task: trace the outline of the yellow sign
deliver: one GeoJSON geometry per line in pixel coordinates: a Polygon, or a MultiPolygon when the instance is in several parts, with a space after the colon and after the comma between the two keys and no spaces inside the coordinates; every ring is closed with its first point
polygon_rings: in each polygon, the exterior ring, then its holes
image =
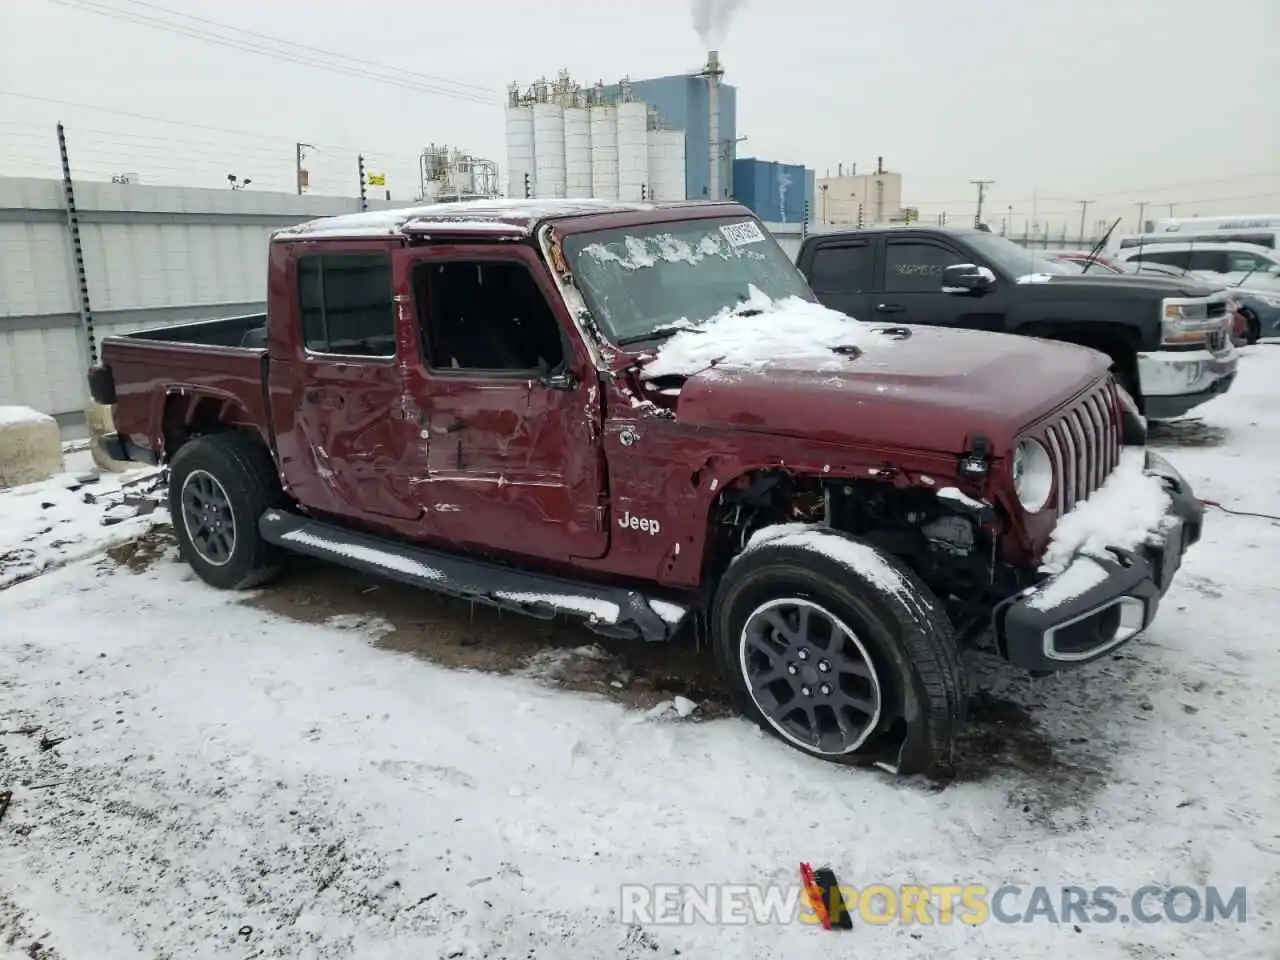
{"type": "Polygon", "coordinates": [[[385,173],[370,173],[368,176],[368,185],[371,186],[386,187],[386,177],[385,173]]]}

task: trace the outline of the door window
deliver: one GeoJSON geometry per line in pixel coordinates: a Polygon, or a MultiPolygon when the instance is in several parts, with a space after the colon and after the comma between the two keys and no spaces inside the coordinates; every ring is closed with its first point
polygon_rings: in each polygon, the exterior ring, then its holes
{"type": "Polygon", "coordinates": [[[891,240],[887,246],[885,270],[885,291],[890,292],[940,292],[942,288],[942,275],[944,267],[968,261],[943,247],[928,242],[905,240],[891,240]]]}
{"type": "Polygon", "coordinates": [[[1191,269],[1190,265],[1191,259],[1190,251],[1176,251],[1162,250],[1160,251],[1148,251],[1137,254],[1131,259],[1143,262],[1151,262],[1165,264],[1183,269],[1191,269]]]}
{"type": "Polygon", "coordinates": [[[871,289],[873,277],[873,248],[868,242],[850,244],[826,244],[818,247],[814,252],[809,272],[809,281],[812,288],[819,292],[861,292],[871,289]]]}
{"type": "Polygon", "coordinates": [[[393,309],[390,257],[384,253],[340,253],[304,256],[298,260],[298,295],[304,342],[309,352],[356,356],[391,357],[395,352],[395,315],[393,309]]]}
{"type": "Polygon", "coordinates": [[[1248,272],[1267,271],[1273,262],[1255,254],[1244,252],[1228,252],[1228,272],[1248,272]]]}
{"type": "Polygon", "coordinates": [[[530,373],[540,369],[555,370],[565,360],[560,325],[527,266],[513,261],[427,261],[415,267],[414,284],[423,344],[428,366],[436,370],[463,370],[530,373]]]}
{"type": "Polygon", "coordinates": [[[1228,257],[1224,251],[1218,250],[1195,250],[1189,252],[1188,261],[1192,270],[1209,271],[1221,273],[1227,272],[1229,268],[1228,257]]]}

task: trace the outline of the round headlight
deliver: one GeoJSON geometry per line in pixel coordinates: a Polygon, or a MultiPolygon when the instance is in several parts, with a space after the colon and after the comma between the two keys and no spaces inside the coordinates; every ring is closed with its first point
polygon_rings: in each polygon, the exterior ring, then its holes
{"type": "Polygon", "coordinates": [[[1045,507],[1052,492],[1054,477],[1052,463],[1048,453],[1042,444],[1032,439],[1023,439],[1015,448],[1012,461],[1012,470],[1015,492],[1023,508],[1030,513],[1036,513],[1045,507]]]}

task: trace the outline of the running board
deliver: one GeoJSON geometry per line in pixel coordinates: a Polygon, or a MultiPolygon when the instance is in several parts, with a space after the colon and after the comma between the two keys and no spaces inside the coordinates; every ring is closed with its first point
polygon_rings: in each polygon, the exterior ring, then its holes
{"type": "Polygon", "coordinates": [[[415,586],[548,620],[562,614],[584,619],[588,628],[605,636],[660,641],[671,639],[689,615],[689,607],[623,588],[596,585],[521,571],[513,568],[406,545],[357,532],[276,509],[265,511],[258,524],[264,540],[286,549],[415,586]]]}

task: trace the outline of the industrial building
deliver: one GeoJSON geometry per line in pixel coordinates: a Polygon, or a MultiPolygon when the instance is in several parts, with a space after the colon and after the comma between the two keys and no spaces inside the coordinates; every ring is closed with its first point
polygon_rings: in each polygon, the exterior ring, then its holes
{"type": "Polygon", "coordinates": [[[882,157],[877,159],[876,170],[870,173],[858,174],[854,163],[846,170],[843,164],[837,166],[837,175],[817,179],[812,220],[819,223],[850,226],[873,223],[884,223],[902,219],[904,215],[902,203],[903,189],[902,174],[885,170],[882,157]]]}
{"type": "Polygon", "coordinates": [[[714,51],[700,74],[633,82],[626,79],[608,87],[602,82],[584,88],[562,70],[555,81],[540,80],[525,89],[515,82],[510,87],[506,114],[507,194],[514,196],[670,201],[729,197],[735,127],[735,90],[720,83],[723,71],[714,51]]]}
{"type": "Polygon", "coordinates": [[[751,158],[734,160],[733,167],[732,196],[749,207],[762,220],[769,223],[794,223],[811,222],[815,219],[814,206],[815,172],[800,165],[792,165],[751,158]]]}
{"type": "Polygon", "coordinates": [[[501,195],[498,168],[495,162],[474,156],[462,150],[431,144],[419,155],[419,188],[417,198],[418,202],[446,202],[492,198],[501,195]]]}

